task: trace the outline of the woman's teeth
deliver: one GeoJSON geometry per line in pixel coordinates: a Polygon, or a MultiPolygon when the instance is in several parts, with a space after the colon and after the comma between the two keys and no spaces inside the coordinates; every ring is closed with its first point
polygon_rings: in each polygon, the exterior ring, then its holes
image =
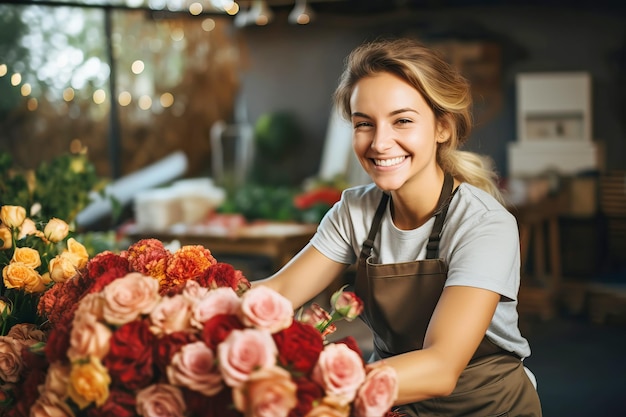
{"type": "Polygon", "coordinates": [[[399,164],[407,157],[403,156],[400,156],[402,157],[397,157],[389,159],[375,159],[374,161],[376,166],[382,166],[387,167],[399,164]]]}

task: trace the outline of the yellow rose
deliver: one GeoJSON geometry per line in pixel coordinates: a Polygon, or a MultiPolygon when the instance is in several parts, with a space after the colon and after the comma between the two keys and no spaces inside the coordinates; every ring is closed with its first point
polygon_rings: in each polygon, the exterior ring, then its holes
{"type": "Polygon", "coordinates": [[[26,218],[20,227],[19,230],[18,240],[24,238],[29,235],[37,234],[39,231],[36,226],[35,222],[31,219],[30,218],[26,218]]]}
{"type": "Polygon", "coordinates": [[[55,243],[61,241],[68,235],[69,231],[69,225],[64,221],[60,219],[56,218],[52,218],[46,225],[44,229],[44,236],[50,241],[55,243]]]}
{"type": "Polygon", "coordinates": [[[34,269],[38,268],[41,264],[40,256],[38,251],[34,249],[26,247],[17,247],[15,251],[11,260],[11,263],[20,262],[34,269]]]}
{"type": "Polygon", "coordinates": [[[89,259],[89,255],[85,247],[81,243],[77,241],[73,238],[69,238],[67,243],[68,251],[73,255],[74,255],[72,259],[74,259],[76,268],[80,269],[85,267],[87,264],[89,259]]]}
{"type": "Polygon", "coordinates": [[[106,369],[97,358],[90,358],[90,361],[85,363],[78,362],[73,364],[70,372],[68,392],[70,398],[78,405],[81,410],[94,403],[98,406],[102,406],[108,398],[109,394],[109,386],[111,379],[106,369]]]}
{"type": "Polygon", "coordinates": [[[11,230],[7,227],[3,225],[0,225],[0,240],[2,241],[0,244],[0,250],[10,249],[12,246],[12,235],[11,230]]]}
{"type": "Polygon", "coordinates": [[[22,225],[26,217],[26,209],[20,206],[16,206],[4,205],[0,210],[0,221],[5,225],[10,228],[17,228],[22,225]]]}
{"type": "Polygon", "coordinates": [[[45,289],[45,285],[43,285],[40,274],[32,268],[20,262],[14,262],[6,266],[2,271],[4,283],[7,288],[14,288],[23,289],[27,292],[33,293],[34,292],[41,292],[45,289]]]}
{"type": "Polygon", "coordinates": [[[49,275],[52,281],[59,283],[60,282],[64,282],[73,277],[76,273],[77,269],[72,258],[73,256],[68,252],[64,252],[58,255],[49,262],[49,275]]]}
{"type": "MultiPolygon", "coordinates": [[[[0,299],[0,315],[3,316],[9,316],[11,313],[11,304],[8,303],[4,300],[0,299]]],[[[0,320],[0,324],[2,321],[3,320],[0,320]]]]}

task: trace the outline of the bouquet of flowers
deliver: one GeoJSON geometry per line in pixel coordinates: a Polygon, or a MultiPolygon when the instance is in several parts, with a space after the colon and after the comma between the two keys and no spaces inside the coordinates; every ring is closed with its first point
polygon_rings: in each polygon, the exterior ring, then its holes
{"type": "Polygon", "coordinates": [[[26,210],[20,206],[3,205],[0,211],[0,269],[2,276],[0,283],[0,405],[9,406],[14,398],[14,389],[25,381],[37,356],[33,353],[40,350],[47,337],[47,324],[44,317],[38,314],[37,307],[40,297],[54,285],[55,281],[61,281],[73,275],[87,264],[88,256],[84,247],[72,238],[68,237],[70,232],[68,224],[57,218],[50,219],[47,223],[37,222],[26,216],[26,210]]]}
{"type": "Polygon", "coordinates": [[[104,252],[97,255],[73,277],[56,285],[42,296],[39,306],[40,313],[48,318],[52,328],[44,348],[45,360],[33,360],[29,383],[22,385],[18,403],[6,414],[14,416],[28,415],[35,416],[233,416],[259,417],[386,416],[398,393],[395,371],[384,365],[371,368],[365,365],[358,347],[351,337],[342,342],[328,343],[323,336],[338,318],[352,319],[361,311],[360,299],[342,289],[333,296],[333,313],[326,313],[318,306],[313,306],[296,319],[289,301],[264,285],[252,287],[243,274],[228,264],[219,262],[202,246],[183,246],[172,252],[158,240],[146,238],[119,254],[104,252]]]}

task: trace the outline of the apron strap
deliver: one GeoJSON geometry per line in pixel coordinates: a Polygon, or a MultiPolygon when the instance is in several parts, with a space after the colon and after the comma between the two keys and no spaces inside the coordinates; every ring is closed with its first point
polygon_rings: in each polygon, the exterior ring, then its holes
{"type": "Polygon", "coordinates": [[[451,174],[447,172],[444,175],[444,181],[437,205],[437,209],[435,212],[435,222],[431,231],[427,245],[427,252],[426,259],[437,259],[439,256],[439,244],[444,221],[449,207],[449,204],[454,194],[452,191],[454,182],[451,174]]]}
{"type": "MultiPolygon", "coordinates": [[[[435,216],[435,223],[431,232],[427,245],[427,254],[426,259],[437,259],[439,256],[439,243],[444,221],[448,210],[449,204],[454,195],[453,188],[454,181],[452,175],[447,172],[444,175],[444,181],[437,205],[437,209],[434,214],[435,216]]],[[[372,253],[374,244],[374,240],[379,229],[382,218],[390,197],[387,193],[383,192],[381,199],[375,213],[368,236],[362,246],[361,257],[369,257],[372,253]]]]}
{"type": "Polygon", "coordinates": [[[374,240],[380,226],[381,221],[389,199],[389,194],[383,192],[382,197],[376,210],[374,218],[372,222],[368,236],[362,246],[361,255],[366,258],[371,256],[373,250],[374,240]]]}

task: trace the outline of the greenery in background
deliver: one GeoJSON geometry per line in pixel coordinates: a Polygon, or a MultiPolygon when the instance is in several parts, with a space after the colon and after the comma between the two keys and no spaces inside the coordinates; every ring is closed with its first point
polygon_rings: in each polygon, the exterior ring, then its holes
{"type": "MultiPolygon", "coordinates": [[[[29,28],[26,25],[19,17],[21,9],[4,5],[0,5],[0,64],[5,64],[9,62],[13,62],[20,63],[25,61],[28,56],[28,49],[23,46],[19,41],[29,28]]],[[[12,77],[8,76],[0,77],[0,119],[4,119],[17,105],[22,99],[19,89],[12,86],[10,82],[12,77]]]]}
{"type": "Polygon", "coordinates": [[[299,213],[293,203],[293,199],[299,190],[289,187],[280,187],[264,185],[248,184],[233,190],[233,192],[218,210],[223,213],[235,213],[242,214],[246,219],[250,221],[262,219],[266,220],[283,221],[292,221],[298,219],[299,213]]]}
{"type": "Polygon", "coordinates": [[[297,172],[297,168],[301,155],[294,154],[302,140],[302,132],[299,124],[294,114],[287,111],[278,111],[261,115],[257,120],[254,128],[255,154],[251,177],[256,183],[270,186],[284,186],[293,187],[300,181],[291,176],[284,173],[297,172]]]}
{"type": "Polygon", "coordinates": [[[68,154],[59,156],[47,162],[43,162],[33,171],[23,171],[13,166],[12,159],[8,153],[0,152],[0,205],[16,205],[25,207],[29,212],[37,202],[41,209],[36,213],[37,217],[47,219],[55,217],[63,220],[70,224],[74,222],[76,216],[90,201],[90,193],[98,188],[101,184],[94,167],[83,154],[72,155],[68,154]]]}

